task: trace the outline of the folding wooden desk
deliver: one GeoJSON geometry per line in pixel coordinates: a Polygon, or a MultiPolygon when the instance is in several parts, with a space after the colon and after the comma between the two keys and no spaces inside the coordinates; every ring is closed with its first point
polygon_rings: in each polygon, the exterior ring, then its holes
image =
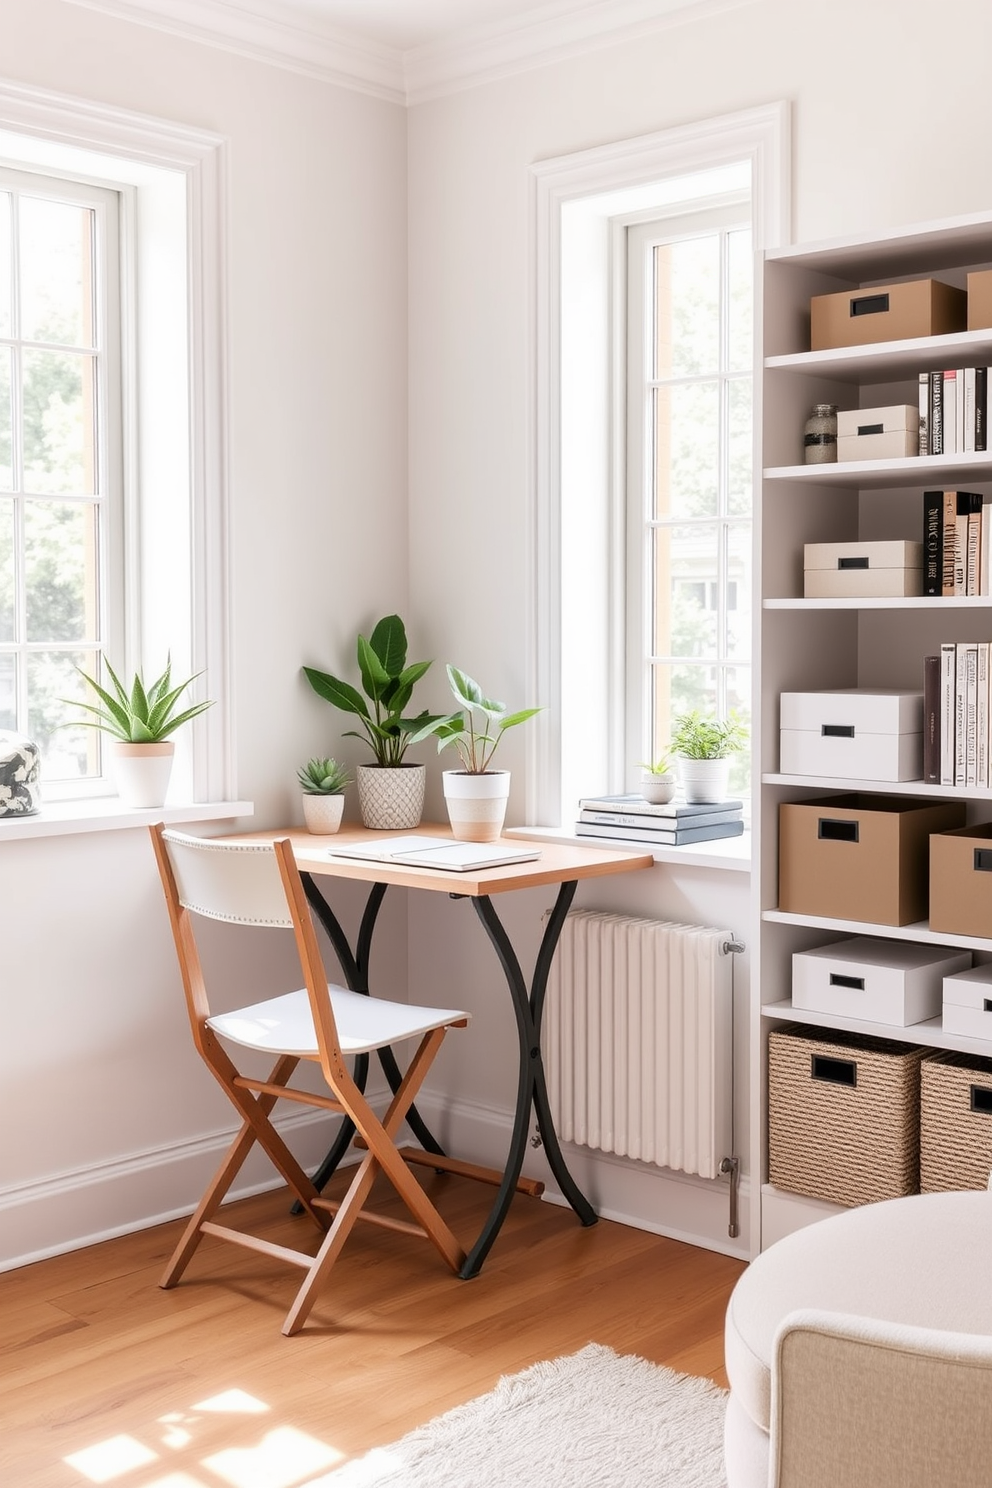
{"type": "MultiPolygon", "coordinates": [[[[584,1226],[595,1224],[597,1215],[569,1173],[555,1133],[548,1097],[540,1043],[542,1016],[549,972],[563,924],[579,881],[652,867],[652,853],[541,842],[539,859],[479,871],[461,872],[331,856],[331,851],[382,840],[387,834],[349,826],[331,837],[314,836],[297,828],[240,835],[247,842],[286,836],[291,840],[313,913],[328,934],[349,989],[367,994],[370,953],[377,914],[388,887],[400,887],[470,898],[506,977],[516,1020],[519,1054],[517,1094],[510,1146],[493,1208],[461,1271],[464,1280],[477,1275],[502,1225],[519,1179],[526,1150],[530,1112],[533,1106],[547,1161],[564,1195],[584,1226]],[[516,953],[494,907],[493,897],[507,892],[557,884],[556,902],[548,920],[528,987],[516,953]],[[315,880],[327,878],[363,882],[371,885],[354,950],[315,880]]],[[[342,1159],[355,1131],[347,1121],[314,1180],[319,1189],[342,1159]]],[[[414,1109],[407,1121],[427,1153],[442,1157],[443,1151],[414,1109]]],[[[401,1077],[391,1049],[380,1053],[386,1078],[395,1089],[401,1077]]],[[[451,840],[449,828],[422,823],[415,833],[451,840]]],[[[521,838],[506,839],[508,847],[527,845],[521,838]]],[[[367,1073],[367,1058],[365,1065],[354,1073],[363,1083],[367,1073]]]]}

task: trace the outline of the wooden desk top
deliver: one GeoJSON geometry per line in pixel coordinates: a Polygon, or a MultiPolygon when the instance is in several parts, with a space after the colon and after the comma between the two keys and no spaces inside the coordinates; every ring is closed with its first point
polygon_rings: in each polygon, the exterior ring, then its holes
{"type": "MultiPolygon", "coordinates": [[[[435,823],[423,823],[408,833],[386,833],[348,825],[332,836],[316,835],[298,827],[232,835],[231,840],[250,842],[289,837],[300,870],[311,874],[477,897],[513,890],[590,878],[653,867],[654,861],[652,853],[537,841],[541,856],[534,860],[477,871],[461,872],[331,856],[331,851],[355,843],[368,844],[389,836],[421,834],[453,841],[449,827],[435,823]]],[[[517,836],[503,840],[510,849],[522,847],[528,840],[517,836]]]]}

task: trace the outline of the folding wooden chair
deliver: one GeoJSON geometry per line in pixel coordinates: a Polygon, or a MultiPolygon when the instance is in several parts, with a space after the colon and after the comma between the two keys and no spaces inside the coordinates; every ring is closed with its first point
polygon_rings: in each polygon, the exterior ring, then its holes
{"type": "Polygon", "coordinates": [[[464,1251],[399,1154],[394,1140],[449,1027],[465,1027],[469,1015],[460,1011],[402,1004],[365,996],[328,983],[299,872],[288,840],[251,844],[197,838],[154,825],[151,831],[175,937],[194,1044],[242,1117],[241,1129],[189,1222],[160,1282],[166,1288],[176,1285],[204,1233],[217,1236],[304,1268],[306,1275],[282,1328],[290,1336],[303,1326],[322,1284],[358,1218],[429,1238],[456,1274],[466,1259],[464,1251]],[[211,1014],[192,922],[197,915],[243,925],[293,929],[305,987],[228,1013],[211,1014]],[[316,1256],[292,1249],[215,1222],[214,1217],[255,1142],[262,1147],[324,1237],[316,1256]],[[320,1195],[271,1123],[270,1114],[278,1099],[288,1099],[350,1116],[366,1149],[343,1200],[330,1202],[320,1195]],[[380,1121],[350,1074],[345,1058],[411,1039],[421,1040],[384,1117],[380,1121]],[[413,1224],[363,1209],[377,1173],[384,1172],[412,1214],[413,1224]],[[241,1074],[224,1046],[232,1044],[277,1056],[267,1079],[241,1074]],[[301,1060],[319,1064],[330,1095],[291,1088],[287,1083],[301,1060]]]}

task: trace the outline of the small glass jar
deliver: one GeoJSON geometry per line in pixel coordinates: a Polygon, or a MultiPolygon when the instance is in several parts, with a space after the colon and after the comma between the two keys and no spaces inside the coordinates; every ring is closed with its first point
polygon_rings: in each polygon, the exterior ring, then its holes
{"type": "Polygon", "coordinates": [[[813,408],[804,428],[804,462],[810,464],[831,463],[837,461],[837,405],[825,404],[817,404],[813,408]]]}

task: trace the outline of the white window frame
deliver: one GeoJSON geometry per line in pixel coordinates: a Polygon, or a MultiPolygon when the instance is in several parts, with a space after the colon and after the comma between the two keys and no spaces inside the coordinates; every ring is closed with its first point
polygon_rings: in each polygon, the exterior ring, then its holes
{"type": "MultiPolygon", "coordinates": [[[[652,554],[649,550],[651,529],[658,527],[680,527],[691,521],[677,516],[655,519],[650,510],[650,450],[653,445],[646,390],[655,383],[650,371],[653,248],[657,245],[750,226],[749,192],[720,199],[709,197],[696,210],[677,208],[644,221],[618,222],[624,241],[616,252],[626,251],[627,314],[626,318],[627,386],[640,394],[627,399],[625,516],[626,520],[626,555],[624,582],[626,595],[625,738],[626,778],[620,789],[633,789],[636,782],[635,762],[659,755],[664,743],[653,746],[653,678],[657,664],[697,664],[697,659],[653,656],[652,554]]],[[[745,526],[753,533],[753,516],[727,514],[727,458],[720,462],[718,511],[698,523],[717,530],[718,574],[714,582],[718,626],[718,643],[715,655],[698,661],[699,666],[712,665],[717,673],[717,713],[726,714],[722,678],[737,665],[751,673],[752,655],[740,662],[726,655],[728,576],[728,529],[745,526]]],[[[754,370],[728,369],[726,324],[722,325],[719,369],[721,441],[727,456],[728,384],[747,375],[753,394],[754,370]]],[[[655,581],[664,582],[669,577],[658,574],[655,581]]]]}
{"type": "Polygon", "coordinates": [[[123,340],[137,346],[135,375],[123,393],[124,487],[137,495],[127,521],[124,670],[155,667],[170,650],[175,671],[205,672],[205,694],[217,701],[177,737],[177,772],[184,802],[233,802],[236,793],[231,655],[226,360],[226,156],[224,140],[215,134],[45,91],[0,82],[0,159],[13,168],[71,175],[120,192],[122,279],[137,290],[122,306],[123,340]]]}
{"type": "MultiPolygon", "coordinates": [[[[553,827],[574,820],[576,795],[588,789],[623,790],[625,746],[623,580],[624,534],[614,495],[625,479],[622,441],[624,368],[613,329],[623,315],[622,277],[611,271],[610,224],[616,216],[655,212],[672,200],[699,194],[691,176],[747,163],[750,175],[753,245],[758,250],[789,241],[790,187],[789,104],[780,102],[534,165],[531,169],[531,382],[531,538],[528,628],[530,640],[528,692],[545,706],[528,738],[527,821],[553,827]],[[564,592],[570,572],[581,571],[587,632],[580,647],[562,633],[569,596],[564,592]],[[574,551],[576,523],[562,525],[563,474],[571,499],[583,504],[585,553],[574,551]],[[583,284],[582,314],[563,315],[562,302],[574,277],[583,284]],[[573,379],[577,364],[591,370],[584,385],[562,387],[565,371],[573,379]],[[563,437],[563,415],[572,420],[567,441],[563,437]],[[578,221],[583,231],[565,231],[578,221]],[[581,442],[571,436],[581,426],[581,442]]],[[[760,407],[755,403],[755,429],[760,425],[760,407]]]]}

